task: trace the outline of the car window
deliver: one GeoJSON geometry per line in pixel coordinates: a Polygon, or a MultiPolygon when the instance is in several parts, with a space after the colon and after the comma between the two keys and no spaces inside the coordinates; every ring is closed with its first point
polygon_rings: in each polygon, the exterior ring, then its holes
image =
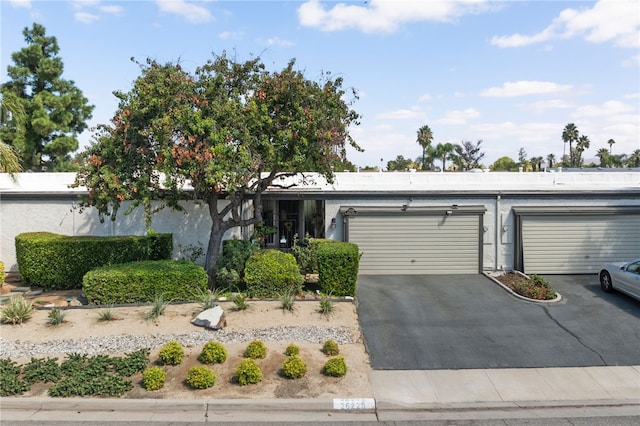
{"type": "Polygon", "coordinates": [[[640,262],[635,262],[628,265],[627,270],[629,272],[637,274],[640,274],[640,262]]]}

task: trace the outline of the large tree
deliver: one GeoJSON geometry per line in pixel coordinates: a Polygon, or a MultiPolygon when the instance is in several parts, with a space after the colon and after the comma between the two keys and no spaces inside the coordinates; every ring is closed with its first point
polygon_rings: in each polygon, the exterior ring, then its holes
{"type": "Polygon", "coordinates": [[[27,46],[12,54],[13,65],[7,66],[7,74],[10,79],[0,87],[3,101],[13,96],[18,99],[26,116],[22,127],[16,125],[10,114],[3,113],[0,117],[0,135],[3,142],[12,146],[16,149],[23,167],[28,170],[39,171],[46,167],[50,170],[57,170],[70,160],[70,153],[78,149],[78,135],[87,128],[86,121],[90,119],[93,108],[73,81],[63,79],[63,61],[58,55],[59,47],[55,37],[47,37],[44,26],[34,23],[31,29],[25,27],[23,34],[27,46]]]}
{"type": "Polygon", "coordinates": [[[97,207],[100,217],[109,216],[114,220],[123,200],[131,200],[131,208],[143,204],[150,227],[151,200],[160,200],[170,207],[181,209],[181,200],[194,198],[206,202],[212,220],[205,267],[213,284],[215,280],[215,266],[224,233],[231,228],[261,223],[263,219],[261,197],[267,188],[284,182],[279,178],[297,175],[302,172],[317,172],[332,181],[334,164],[345,160],[347,144],[360,149],[349,134],[349,126],[357,125],[360,117],[350,106],[357,97],[354,90],[350,100],[343,88],[343,79],[324,74],[321,82],[309,81],[295,66],[293,59],[281,72],[268,72],[258,57],[243,63],[230,59],[224,52],[190,74],[175,63],[160,64],[150,60],[140,65],[141,73],[128,93],[117,93],[119,107],[110,125],[102,125],[94,143],[87,149],[87,163],[78,174],[75,184],[88,187],[88,196],[83,205],[97,207]],[[246,206],[249,200],[252,207],[249,217],[241,215],[241,206],[246,206]]]}
{"type": "Polygon", "coordinates": [[[446,161],[452,159],[452,155],[455,153],[455,148],[454,144],[446,142],[447,143],[438,143],[435,149],[434,156],[441,160],[442,164],[442,172],[446,171],[446,161]]]}
{"type": "MultiPolygon", "coordinates": [[[[565,149],[568,142],[569,146],[569,166],[572,167],[574,166],[574,161],[572,144],[578,140],[579,134],[577,127],[574,123],[568,123],[563,130],[562,137],[564,143],[565,149]]],[[[563,158],[567,155],[563,153],[563,158]]]]}
{"type": "Polygon", "coordinates": [[[471,169],[480,167],[480,161],[485,155],[485,153],[481,151],[482,140],[478,140],[476,145],[469,141],[464,141],[459,145],[454,146],[456,156],[455,161],[461,169],[471,169]]]}
{"type": "Polygon", "coordinates": [[[428,125],[423,125],[417,132],[417,140],[418,144],[422,147],[422,154],[421,169],[424,170],[430,169],[430,164],[427,164],[427,152],[430,147],[433,140],[433,133],[428,125]]]}
{"type": "MultiPolygon", "coordinates": [[[[24,130],[25,115],[23,107],[19,99],[11,93],[7,93],[6,95],[2,94],[0,100],[0,123],[9,122],[16,130],[16,134],[22,134],[24,130]]],[[[2,140],[2,133],[0,133],[0,172],[9,174],[13,181],[17,180],[16,173],[22,171],[18,155],[13,147],[2,140]]]]}

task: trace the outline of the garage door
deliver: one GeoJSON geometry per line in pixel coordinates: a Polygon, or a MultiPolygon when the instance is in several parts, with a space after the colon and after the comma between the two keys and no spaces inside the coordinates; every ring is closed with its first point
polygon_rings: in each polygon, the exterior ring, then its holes
{"type": "Polygon", "coordinates": [[[362,255],[359,270],[361,274],[440,274],[451,273],[476,274],[480,272],[482,215],[476,210],[471,211],[460,209],[454,210],[438,209],[414,209],[411,213],[403,212],[399,209],[392,211],[375,211],[357,210],[357,214],[347,215],[347,240],[357,244],[362,255]]]}
{"type": "Polygon", "coordinates": [[[637,258],[640,254],[640,215],[636,214],[615,215],[590,214],[584,213],[573,215],[523,215],[520,220],[521,234],[521,261],[525,273],[548,274],[567,274],[596,273],[603,263],[637,258]]]}

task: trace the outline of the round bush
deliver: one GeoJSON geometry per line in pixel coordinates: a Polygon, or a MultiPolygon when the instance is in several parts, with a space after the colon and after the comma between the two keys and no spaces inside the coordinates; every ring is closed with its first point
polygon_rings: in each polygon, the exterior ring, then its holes
{"type": "Polygon", "coordinates": [[[249,257],[245,267],[245,281],[248,293],[252,296],[263,298],[275,298],[283,294],[296,294],[301,292],[302,286],[304,280],[299,271],[299,268],[295,258],[292,254],[271,249],[267,249],[256,253],[249,257]]]}
{"type": "Polygon", "coordinates": [[[325,364],[322,371],[325,375],[333,377],[340,377],[345,375],[347,371],[347,367],[344,358],[341,356],[335,357],[328,360],[325,364]]]}
{"type": "Polygon", "coordinates": [[[186,382],[191,388],[198,389],[206,389],[212,387],[215,383],[215,373],[211,370],[205,366],[198,366],[190,368],[187,374],[186,382]]]}
{"type": "Polygon", "coordinates": [[[289,357],[284,361],[282,371],[283,375],[288,378],[293,379],[297,379],[302,377],[306,374],[307,368],[305,361],[298,356],[294,355],[289,357]]]}
{"type": "Polygon", "coordinates": [[[161,365],[179,365],[182,361],[184,357],[184,349],[182,345],[178,342],[174,340],[167,343],[163,346],[161,348],[158,355],[158,360],[161,365]]]}
{"type": "Polygon", "coordinates": [[[264,343],[260,340],[255,340],[250,343],[245,350],[244,355],[245,358],[258,359],[264,359],[267,353],[267,349],[264,343]]]}
{"type": "Polygon", "coordinates": [[[290,356],[299,355],[300,350],[298,346],[294,344],[289,344],[285,350],[285,355],[290,356]]]}
{"type": "Polygon", "coordinates": [[[254,359],[246,358],[241,360],[237,367],[235,371],[235,380],[242,386],[250,384],[255,384],[259,383],[262,379],[262,372],[256,361],[254,359]]]}
{"type": "Polygon", "coordinates": [[[161,368],[156,366],[147,369],[142,372],[143,384],[144,388],[148,391],[152,391],[160,389],[163,387],[167,376],[167,373],[161,368]]]}
{"type": "Polygon", "coordinates": [[[225,347],[220,343],[215,341],[211,341],[205,344],[198,358],[199,361],[205,364],[209,364],[224,363],[227,358],[227,352],[225,347]]]}
{"type": "Polygon", "coordinates": [[[328,356],[335,356],[339,354],[339,347],[336,341],[332,339],[330,339],[326,341],[325,342],[322,349],[323,353],[328,356]]]}

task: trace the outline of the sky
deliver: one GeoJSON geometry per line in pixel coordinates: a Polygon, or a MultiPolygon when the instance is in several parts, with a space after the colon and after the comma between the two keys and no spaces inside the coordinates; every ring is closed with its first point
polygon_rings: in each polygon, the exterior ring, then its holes
{"type": "MultiPolygon", "coordinates": [[[[292,58],[308,79],[320,81],[323,71],[343,78],[345,88],[354,88],[359,96],[352,108],[362,115],[361,124],[351,129],[351,135],[365,152],[348,151],[348,159],[359,167],[385,165],[399,155],[416,160],[423,152],[417,141],[417,129],[427,124],[433,132],[433,144],[482,140],[483,164],[488,166],[504,155],[517,161],[521,147],[529,158],[554,154],[558,160],[563,154],[562,132],[567,123],[575,123],[580,133],[588,136],[591,144],[582,157],[589,160],[613,138],[612,154],[630,153],[640,148],[640,2],[633,0],[563,1],[415,0],[322,1],[318,0],[260,1],[221,1],[151,0],[129,1],[85,0],[66,1],[0,0],[0,82],[6,82],[12,53],[26,46],[21,30],[37,22],[45,27],[48,36],[56,36],[64,66],[63,79],[72,80],[95,107],[89,127],[109,122],[118,105],[113,90],[128,91],[141,71],[131,58],[144,62],[148,57],[163,63],[177,61],[191,72],[225,50],[240,62],[259,56],[270,71],[280,71],[292,58]]],[[[80,135],[81,148],[91,143],[91,130],[80,135]]]]}

